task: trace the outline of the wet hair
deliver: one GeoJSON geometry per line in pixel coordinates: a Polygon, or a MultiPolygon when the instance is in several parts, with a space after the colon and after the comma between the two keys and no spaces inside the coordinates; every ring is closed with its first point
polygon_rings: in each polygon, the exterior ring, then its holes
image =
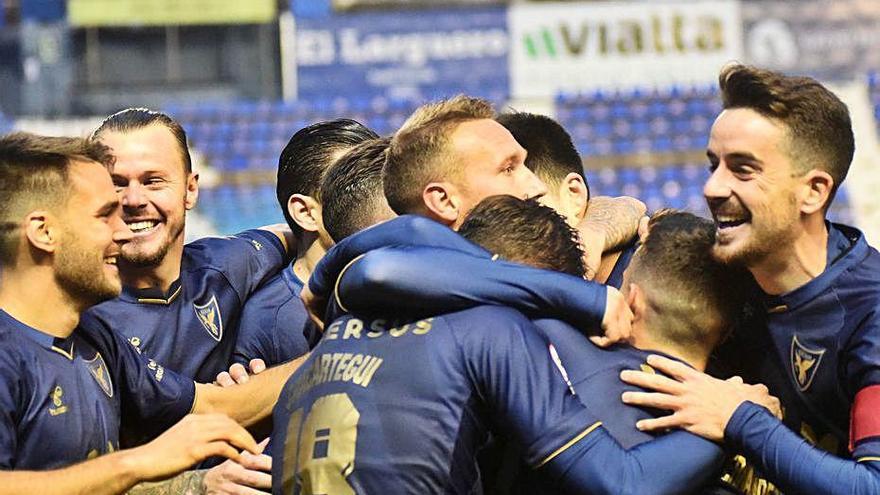
{"type": "Polygon", "coordinates": [[[458,231],[462,236],[507,260],[582,277],[585,273],[584,254],[580,244],[578,234],[561,215],[551,208],[541,204],[535,199],[521,199],[508,195],[489,196],[477,204],[467,216],[458,231]]]}
{"type": "Polygon", "coordinates": [[[176,142],[187,174],[192,173],[192,161],[188,146],[187,135],[181,124],[176,121],[168,115],[164,113],[143,108],[128,108],[108,116],[93,133],[92,137],[99,140],[103,133],[108,132],[128,133],[154,125],[161,125],[170,131],[176,142]]]}

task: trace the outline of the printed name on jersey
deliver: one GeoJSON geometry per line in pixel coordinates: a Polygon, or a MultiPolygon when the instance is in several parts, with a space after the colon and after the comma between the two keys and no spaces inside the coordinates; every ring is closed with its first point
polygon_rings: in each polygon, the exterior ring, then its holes
{"type": "Polygon", "coordinates": [[[394,339],[410,333],[414,335],[425,335],[431,331],[433,318],[406,323],[401,325],[397,322],[383,319],[376,319],[368,322],[355,318],[346,320],[337,320],[327,328],[322,338],[326,340],[334,340],[338,339],[347,340],[351,338],[360,339],[364,335],[369,338],[378,338],[384,335],[389,335],[394,339]]]}
{"type": "Polygon", "coordinates": [[[89,371],[101,388],[108,397],[112,398],[114,393],[111,378],[106,363],[99,351],[92,360],[86,360],[84,361],[89,371]]]}
{"type": "Polygon", "coordinates": [[[66,413],[68,409],[67,405],[64,404],[62,399],[63,395],[63,390],[61,386],[56,386],[50,394],[51,399],[53,404],[48,409],[50,416],[57,416],[66,413]]]}
{"type": "Polygon", "coordinates": [[[797,334],[792,337],[791,350],[791,358],[790,367],[796,382],[799,388],[802,392],[809,388],[820,364],[823,356],[826,351],[824,348],[820,350],[807,348],[798,341],[797,334]]]}
{"type": "Polygon", "coordinates": [[[376,372],[385,360],[370,354],[336,353],[327,353],[316,356],[312,362],[303,379],[297,381],[294,388],[288,395],[288,407],[298,401],[305,391],[321,384],[334,381],[339,382],[349,382],[367,388],[376,372]]]}
{"type": "Polygon", "coordinates": [[[221,314],[218,302],[217,303],[216,295],[212,295],[209,301],[203,305],[199,305],[194,302],[193,305],[197,316],[202,325],[212,338],[219,342],[222,338],[223,330],[223,326],[221,314]]]}

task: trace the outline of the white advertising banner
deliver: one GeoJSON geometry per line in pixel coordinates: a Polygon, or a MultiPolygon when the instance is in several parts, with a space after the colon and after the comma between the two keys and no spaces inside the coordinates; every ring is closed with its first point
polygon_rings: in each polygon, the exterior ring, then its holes
{"type": "Polygon", "coordinates": [[[645,2],[548,3],[511,5],[508,13],[512,47],[510,54],[511,90],[515,97],[551,96],[559,92],[575,92],[602,88],[639,87],[680,83],[709,83],[716,80],[719,69],[727,62],[742,59],[742,28],[739,2],[724,0],[700,1],[668,1],[645,2]]]}

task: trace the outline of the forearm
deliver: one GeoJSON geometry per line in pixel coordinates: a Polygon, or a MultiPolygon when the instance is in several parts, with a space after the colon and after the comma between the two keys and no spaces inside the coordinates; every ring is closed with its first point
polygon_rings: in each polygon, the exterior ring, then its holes
{"type": "Polygon", "coordinates": [[[38,494],[43,495],[111,495],[122,494],[142,479],[139,472],[141,462],[135,457],[134,450],[125,450],[109,454],[62,469],[43,471],[0,471],[0,495],[38,494]]]}
{"type": "Polygon", "coordinates": [[[249,426],[270,415],[280,393],[287,380],[305,360],[309,356],[307,354],[298,358],[267,370],[250,378],[247,383],[226,387],[221,387],[205,384],[196,384],[196,396],[193,408],[193,413],[224,413],[243,426],[249,426]]]}
{"type": "Polygon", "coordinates": [[[604,428],[600,428],[572,447],[564,451],[547,466],[558,483],[565,488],[565,493],[616,494],[679,494],[695,492],[715,478],[723,460],[723,451],[713,443],[682,431],[677,431],[641,444],[625,451],[604,428]]]}
{"type": "Polygon", "coordinates": [[[859,462],[849,459],[842,459],[815,447],[789,429],[764,408],[750,402],[745,402],[736,409],[725,430],[725,441],[738,450],[772,482],[787,494],[863,494],[880,493],[880,470],[875,462],[859,462]]]}
{"type": "Polygon", "coordinates": [[[127,492],[128,495],[200,495],[206,493],[204,482],[204,477],[208,470],[196,470],[194,471],[187,471],[173,478],[159,482],[154,482],[140,483],[127,492]]]}
{"type": "Polygon", "coordinates": [[[637,234],[639,221],[645,210],[638,207],[641,202],[633,201],[619,201],[613,198],[597,197],[590,201],[587,213],[579,228],[583,242],[591,246],[599,245],[603,247],[602,252],[611,251],[623,247],[637,234]]]}

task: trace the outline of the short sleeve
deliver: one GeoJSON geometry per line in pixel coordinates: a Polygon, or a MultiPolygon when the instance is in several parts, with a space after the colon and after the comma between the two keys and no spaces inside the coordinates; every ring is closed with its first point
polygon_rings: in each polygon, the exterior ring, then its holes
{"type": "Polygon", "coordinates": [[[285,251],[280,239],[274,233],[259,229],[252,229],[227,237],[209,237],[195,241],[187,245],[188,250],[201,252],[206,259],[206,264],[213,266],[222,271],[242,301],[246,300],[258,287],[275,274],[285,265],[286,259],[285,251]]]}
{"type": "Polygon", "coordinates": [[[246,303],[242,313],[236,345],[233,354],[233,362],[245,365],[252,359],[262,359],[268,367],[282,363],[306,354],[313,345],[315,330],[308,316],[304,305],[297,295],[289,293],[284,297],[262,297],[265,291],[287,290],[283,284],[270,283],[259,291],[246,303]]]}
{"type": "Polygon", "coordinates": [[[542,465],[599,427],[599,420],[579,402],[563,378],[561,363],[555,362],[551,356],[548,343],[541,337],[537,328],[521,314],[505,308],[479,308],[469,319],[451,322],[476,384],[502,431],[515,438],[524,450],[524,461],[535,467],[542,465]]]}

